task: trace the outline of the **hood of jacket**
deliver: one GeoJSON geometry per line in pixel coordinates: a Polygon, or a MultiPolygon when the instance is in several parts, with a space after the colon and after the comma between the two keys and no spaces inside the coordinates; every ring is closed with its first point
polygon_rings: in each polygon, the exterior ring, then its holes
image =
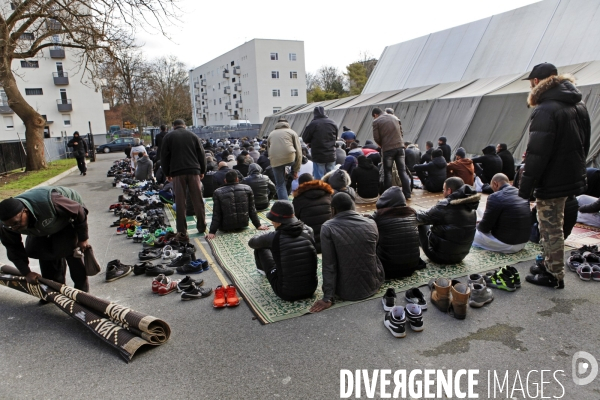
{"type": "Polygon", "coordinates": [[[298,220],[298,221],[290,223],[283,224],[276,230],[283,232],[284,232],[288,235],[294,237],[298,237],[302,232],[304,227],[304,223],[303,222],[298,220]]]}
{"type": "Polygon", "coordinates": [[[372,159],[369,158],[363,155],[358,157],[358,166],[359,166],[364,169],[370,169],[375,168],[372,159]]]}
{"type": "Polygon", "coordinates": [[[469,205],[475,209],[477,208],[482,194],[476,192],[474,188],[468,185],[463,185],[463,186],[451,194],[446,198],[447,204],[455,206],[460,205],[469,205]]]}
{"type": "Polygon", "coordinates": [[[283,121],[281,122],[277,122],[274,128],[275,129],[289,129],[290,127],[290,126],[288,122],[283,122],[283,121]]]}
{"type": "Polygon", "coordinates": [[[340,167],[349,173],[353,172],[352,171],[358,164],[356,157],[350,155],[345,158],[344,164],[340,167]]]}
{"type": "Polygon", "coordinates": [[[327,194],[332,195],[334,192],[333,188],[325,182],[320,180],[315,180],[306,182],[298,186],[298,188],[293,192],[293,196],[296,197],[306,193],[308,195],[310,191],[312,195],[314,191],[315,198],[320,197],[327,194]],[[318,191],[323,193],[316,193],[318,191]]]}
{"type": "Polygon", "coordinates": [[[138,162],[138,164],[146,165],[151,163],[151,159],[150,161],[149,157],[140,157],[137,162],[138,162]]]}
{"type": "Polygon", "coordinates": [[[486,155],[490,155],[496,154],[496,149],[493,145],[489,145],[482,149],[483,154],[486,155]]]}
{"type": "Polygon", "coordinates": [[[325,118],[327,118],[327,116],[323,107],[322,106],[318,106],[314,108],[314,119],[325,118]]]}
{"type": "Polygon", "coordinates": [[[402,207],[406,206],[406,200],[401,188],[397,186],[392,186],[385,191],[377,201],[376,206],[377,209],[391,208],[396,207],[402,207]]]}
{"type": "Polygon", "coordinates": [[[554,100],[569,104],[576,104],[580,102],[582,98],[582,93],[574,86],[575,78],[572,74],[563,74],[561,75],[555,75],[540,81],[538,85],[532,89],[528,97],[528,106],[531,107],[536,106],[547,100],[554,100]]]}
{"type": "Polygon", "coordinates": [[[434,167],[440,168],[438,169],[446,168],[447,164],[447,163],[444,157],[442,156],[438,156],[440,157],[434,157],[431,162],[436,166],[434,167]]]}
{"type": "Polygon", "coordinates": [[[258,175],[262,174],[263,170],[262,169],[259,165],[255,163],[251,163],[248,168],[248,175],[258,175]]]}
{"type": "Polygon", "coordinates": [[[351,183],[351,179],[349,175],[345,170],[341,169],[337,169],[329,172],[321,179],[327,183],[335,190],[339,190],[345,187],[349,187],[351,183]]]}

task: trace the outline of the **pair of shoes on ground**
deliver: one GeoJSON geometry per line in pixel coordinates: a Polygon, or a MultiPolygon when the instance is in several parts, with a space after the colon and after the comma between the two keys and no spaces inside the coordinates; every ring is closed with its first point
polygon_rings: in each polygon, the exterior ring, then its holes
{"type": "Polygon", "coordinates": [[[480,308],[487,304],[492,302],[494,298],[492,290],[488,287],[485,279],[482,275],[478,274],[470,274],[468,280],[468,284],[470,288],[471,292],[469,299],[469,306],[473,308],[480,308]]]}
{"type": "Polygon", "coordinates": [[[422,312],[427,309],[427,303],[422,292],[417,288],[412,288],[405,292],[405,300],[409,303],[405,306],[396,305],[397,300],[397,296],[394,288],[388,288],[382,299],[383,310],[387,312],[384,317],[384,325],[395,338],[402,338],[406,336],[406,323],[408,322],[410,327],[413,331],[420,332],[424,330],[423,317],[422,312]]]}
{"type": "Polygon", "coordinates": [[[521,287],[521,281],[520,276],[518,271],[515,267],[511,266],[506,266],[492,272],[488,272],[484,278],[485,282],[488,287],[495,288],[511,292],[515,291],[521,287]]]}
{"type": "Polygon", "coordinates": [[[240,300],[237,294],[237,288],[231,284],[225,287],[220,285],[215,288],[214,292],[213,307],[215,308],[234,307],[240,305],[240,300]]]}
{"type": "Polygon", "coordinates": [[[133,270],[133,266],[129,265],[122,264],[119,259],[108,262],[106,271],[105,280],[107,282],[111,282],[124,277],[130,274],[133,270]]]}
{"type": "Polygon", "coordinates": [[[532,284],[540,286],[552,287],[556,289],[564,289],[564,280],[558,280],[553,274],[549,272],[545,266],[544,262],[543,257],[539,256],[538,257],[535,264],[530,269],[531,275],[526,275],[526,281],[532,284]]]}
{"type": "Polygon", "coordinates": [[[204,284],[204,280],[202,279],[195,280],[189,276],[187,276],[178,283],[177,291],[181,293],[181,300],[184,301],[203,298],[210,296],[213,292],[211,288],[200,287],[204,284]]]}
{"type": "MultiPolygon", "coordinates": [[[[600,257],[595,253],[586,251],[585,253],[573,252],[567,261],[567,265],[571,271],[576,272],[581,280],[588,281],[593,280],[600,281],[600,257]]],[[[589,246],[584,246],[585,248],[589,246]]]]}
{"type": "Polygon", "coordinates": [[[174,274],[174,270],[165,267],[159,264],[156,265],[150,262],[145,261],[139,264],[135,264],[133,267],[133,271],[135,275],[140,275],[145,274],[146,276],[150,276],[155,277],[161,275],[161,274],[167,276],[174,274]]]}
{"type": "Polygon", "coordinates": [[[163,274],[160,274],[153,279],[152,284],[152,292],[161,296],[166,295],[176,290],[177,290],[177,286],[180,280],[176,280],[174,281],[169,278],[163,274]]]}
{"type": "Polygon", "coordinates": [[[177,272],[181,274],[198,273],[209,270],[208,261],[200,259],[195,260],[191,260],[183,265],[177,267],[177,272]]]}
{"type": "Polygon", "coordinates": [[[471,293],[471,290],[468,284],[463,283],[456,279],[442,278],[432,279],[428,284],[431,291],[430,302],[441,311],[448,313],[458,319],[465,319],[467,315],[468,304],[471,293]]]}

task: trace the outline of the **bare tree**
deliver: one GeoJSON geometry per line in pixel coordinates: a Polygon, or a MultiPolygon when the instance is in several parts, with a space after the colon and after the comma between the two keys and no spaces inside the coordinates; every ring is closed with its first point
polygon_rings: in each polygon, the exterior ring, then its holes
{"type": "Polygon", "coordinates": [[[153,25],[164,34],[163,25],[171,18],[176,18],[175,0],[13,0],[10,4],[7,0],[0,9],[0,82],[6,93],[9,105],[25,124],[26,130],[27,159],[26,170],[37,170],[46,167],[44,155],[43,134],[45,120],[25,99],[18,89],[12,67],[13,60],[31,58],[54,46],[74,49],[74,53],[89,79],[86,83],[97,87],[101,85],[96,79],[100,64],[106,59],[106,55],[130,46],[136,28],[143,27],[147,29],[153,25]]]}
{"type": "Polygon", "coordinates": [[[342,94],[344,90],[345,81],[344,76],[336,67],[328,66],[323,66],[317,71],[317,75],[320,87],[326,92],[330,92],[335,93],[342,94]]]}
{"type": "Polygon", "coordinates": [[[307,91],[309,91],[314,90],[318,85],[319,87],[319,80],[316,73],[312,73],[308,72],[306,74],[306,85],[307,91]]]}
{"type": "Polygon", "coordinates": [[[192,106],[189,93],[189,77],[188,72],[184,63],[180,61],[174,56],[160,58],[154,61],[150,65],[150,75],[149,85],[153,102],[152,113],[153,117],[160,117],[159,122],[164,123],[170,123],[179,118],[183,119],[191,122],[192,106]]]}

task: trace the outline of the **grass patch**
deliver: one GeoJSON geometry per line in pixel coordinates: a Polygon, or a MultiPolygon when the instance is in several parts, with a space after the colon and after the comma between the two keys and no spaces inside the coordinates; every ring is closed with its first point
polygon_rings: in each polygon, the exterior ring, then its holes
{"type": "Polygon", "coordinates": [[[0,200],[14,196],[23,192],[48,180],[77,165],[75,159],[63,159],[49,163],[48,168],[43,170],[30,172],[16,172],[10,173],[6,176],[0,178],[0,200]]]}

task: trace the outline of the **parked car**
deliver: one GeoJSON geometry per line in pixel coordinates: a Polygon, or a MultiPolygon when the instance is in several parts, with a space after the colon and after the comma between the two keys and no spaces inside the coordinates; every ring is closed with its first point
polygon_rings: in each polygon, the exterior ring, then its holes
{"type": "Polygon", "coordinates": [[[133,138],[118,138],[106,144],[101,145],[97,146],[97,152],[101,152],[108,153],[115,151],[122,151],[130,145],[133,146],[133,138]]]}

